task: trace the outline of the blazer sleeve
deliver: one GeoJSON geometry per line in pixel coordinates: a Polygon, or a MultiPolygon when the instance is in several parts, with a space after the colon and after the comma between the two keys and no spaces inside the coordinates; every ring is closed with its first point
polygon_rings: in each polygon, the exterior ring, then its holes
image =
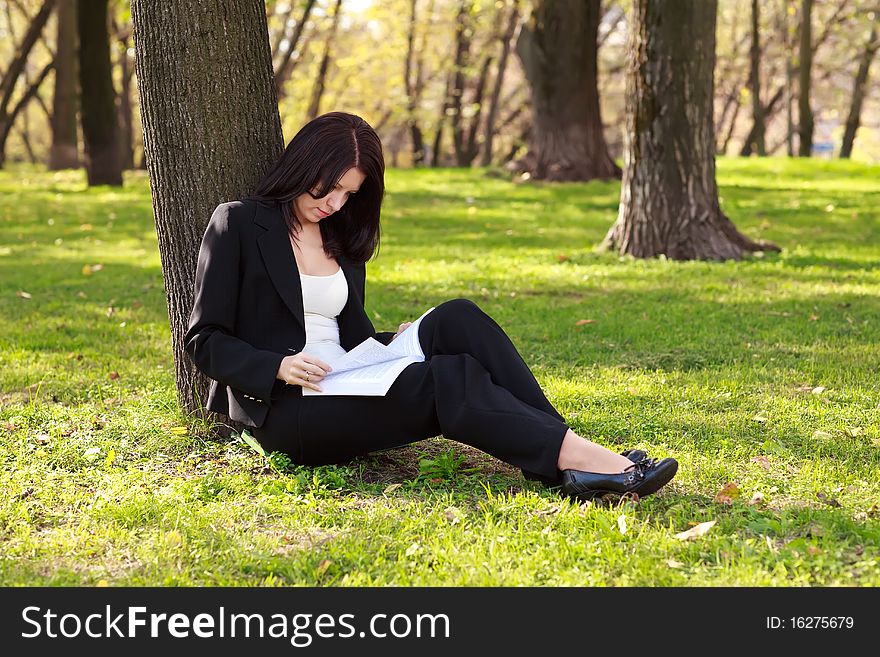
{"type": "Polygon", "coordinates": [[[221,204],[213,213],[201,243],[195,279],[194,303],[184,341],[186,351],[201,372],[220,383],[269,402],[283,354],[258,349],[235,335],[235,325],[240,282],[240,248],[237,222],[230,217],[231,204],[221,204]]]}

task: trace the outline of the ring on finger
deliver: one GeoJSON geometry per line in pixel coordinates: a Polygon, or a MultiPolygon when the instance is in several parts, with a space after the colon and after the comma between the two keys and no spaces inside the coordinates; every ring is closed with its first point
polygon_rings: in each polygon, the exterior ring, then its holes
{"type": "Polygon", "coordinates": [[[308,371],[306,371],[306,381],[309,382],[310,380],[310,374],[312,374],[308,371]]]}

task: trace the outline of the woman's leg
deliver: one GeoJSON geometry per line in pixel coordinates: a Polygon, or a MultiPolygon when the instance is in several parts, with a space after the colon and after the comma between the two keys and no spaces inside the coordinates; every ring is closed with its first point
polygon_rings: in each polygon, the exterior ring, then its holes
{"type": "Polygon", "coordinates": [[[419,327],[419,339],[427,360],[434,356],[467,353],[477,359],[490,374],[493,382],[507,389],[517,398],[529,405],[563,421],[562,417],[547,399],[530,369],[502,328],[473,302],[467,299],[459,298],[442,303],[424,317],[419,327]]]}
{"type": "Polygon", "coordinates": [[[441,434],[448,438],[473,446],[506,462],[555,482],[559,470],[581,465],[590,472],[620,472],[629,464],[628,460],[576,436],[558,419],[526,404],[495,383],[481,363],[468,354],[436,355],[432,360],[407,366],[384,397],[332,396],[303,397],[292,387],[274,402],[263,426],[253,432],[267,451],[287,452],[295,463],[314,465],[343,462],[372,451],[403,445],[441,434]]]}

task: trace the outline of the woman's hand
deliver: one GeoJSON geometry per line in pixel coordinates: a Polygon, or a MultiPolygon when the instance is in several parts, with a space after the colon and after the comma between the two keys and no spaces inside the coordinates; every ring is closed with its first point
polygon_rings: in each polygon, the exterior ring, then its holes
{"type": "Polygon", "coordinates": [[[412,325],[412,322],[404,322],[399,325],[399,328],[397,332],[392,336],[391,341],[392,341],[408,328],[408,327],[412,325]]]}
{"type": "Polygon", "coordinates": [[[290,385],[297,385],[320,392],[321,388],[317,385],[332,369],[327,363],[318,358],[304,352],[299,354],[283,357],[276,377],[290,385]]]}

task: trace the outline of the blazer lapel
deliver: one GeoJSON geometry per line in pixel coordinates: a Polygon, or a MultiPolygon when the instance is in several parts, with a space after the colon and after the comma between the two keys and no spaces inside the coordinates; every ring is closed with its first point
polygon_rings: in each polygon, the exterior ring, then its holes
{"type": "Polygon", "coordinates": [[[257,240],[265,266],[275,288],[300,325],[305,331],[302,292],[299,274],[285,222],[279,208],[267,206],[261,203],[253,221],[268,230],[257,240]]]}

